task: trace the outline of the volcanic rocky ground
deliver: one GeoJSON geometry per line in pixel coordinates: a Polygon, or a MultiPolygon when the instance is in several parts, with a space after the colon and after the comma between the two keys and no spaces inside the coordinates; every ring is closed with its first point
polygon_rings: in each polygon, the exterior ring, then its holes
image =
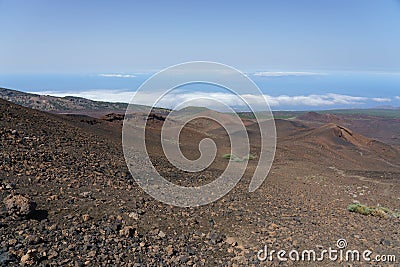
{"type": "MultiPolygon", "coordinates": [[[[276,120],[278,139],[276,155],[270,174],[260,188],[251,194],[247,189],[257,159],[250,161],[249,170],[236,187],[219,201],[201,207],[181,208],[166,205],[155,200],[138,187],[128,171],[124,160],[121,143],[121,119],[110,116],[99,119],[76,115],[56,115],[30,109],[0,100],[0,144],[1,148],[0,175],[0,265],[77,266],[256,266],[260,265],[335,266],[346,263],[326,261],[322,263],[296,262],[260,262],[256,255],[266,244],[271,249],[299,250],[336,248],[336,240],[346,238],[349,249],[371,250],[376,254],[395,254],[400,264],[400,219],[392,217],[384,218],[348,212],[347,205],[357,202],[373,206],[381,205],[394,211],[400,210],[400,153],[396,148],[349,130],[336,122],[311,126],[299,121],[276,120]]],[[[149,120],[149,151],[158,171],[177,184],[203,184],[216,178],[226,165],[226,160],[221,156],[225,151],[219,152],[216,162],[200,174],[187,173],[174,169],[159,151],[158,134],[163,122],[161,115],[149,120]]],[[[203,136],[214,136],[226,151],[224,136],[213,124],[197,121],[187,127],[182,136],[183,153],[196,158],[198,142],[203,136]]],[[[252,151],[257,155],[259,144],[257,129],[250,119],[246,123],[252,143],[252,151]]],[[[351,263],[355,266],[367,265],[362,263],[351,263]]]]}

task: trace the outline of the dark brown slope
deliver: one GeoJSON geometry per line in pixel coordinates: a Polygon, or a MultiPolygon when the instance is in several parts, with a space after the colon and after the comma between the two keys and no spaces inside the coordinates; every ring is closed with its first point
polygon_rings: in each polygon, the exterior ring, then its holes
{"type": "MultiPolygon", "coordinates": [[[[110,266],[128,266],[183,265],[191,262],[201,266],[220,265],[231,261],[232,255],[243,253],[244,247],[235,248],[230,254],[226,251],[231,245],[225,242],[227,232],[215,222],[217,218],[212,205],[201,209],[181,209],[164,205],[147,196],[132,180],[126,168],[120,143],[115,134],[114,129],[121,129],[119,122],[111,124],[84,116],[55,115],[25,108],[0,99],[0,139],[1,143],[0,188],[0,263],[18,267],[21,263],[45,266],[49,264],[53,266],[110,266]],[[3,201],[7,196],[19,194],[30,197],[36,202],[38,211],[34,212],[27,218],[16,219],[4,210],[3,201]]],[[[172,175],[175,182],[179,182],[180,177],[172,175]]]]}
{"type": "MultiPolygon", "coordinates": [[[[380,169],[366,164],[361,173],[352,173],[350,168],[344,169],[340,161],[318,161],[325,157],[333,159],[325,150],[317,151],[320,144],[308,140],[306,135],[315,138],[325,133],[311,128],[298,127],[286,122],[278,122],[278,137],[281,131],[275,162],[270,174],[262,186],[253,193],[246,192],[250,178],[246,175],[234,190],[217,202],[199,208],[177,208],[162,204],[148,196],[129,179],[118,138],[111,129],[117,127],[103,123],[87,123],[88,117],[58,116],[28,109],[0,100],[0,142],[2,151],[0,164],[0,202],[9,194],[27,194],[36,202],[39,210],[29,218],[15,220],[2,209],[0,213],[0,261],[11,266],[20,266],[20,262],[28,256],[34,265],[69,266],[194,266],[248,266],[261,264],[256,257],[257,251],[267,244],[270,249],[315,249],[335,247],[337,238],[346,238],[350,248],[371,249],[376,253],[397,254],[400,243],[397,220],[350,213],[346,210],[347,204],[357,201],[370,205],[380,204],[393,210],[400,209],[398,172],[381,170],[387,167],[383,162],[380,169]],[[12,183],[16,185],[16,189],[8,189],[12,183]]],[[[179,173],[172,173],[160,159],[160,167],[175,182],[185,178],[179,173]]],[[[199,144],[190,143],[191,136],[186,136],[186,145],[195,150],[199,144]]],[[[193,175],[194,179],[219,173],[211,171],[205,174],[193,175]]],[[[324,266],[338,266],[337,262],[324,261],[324,266]]],[[[307,263],[288,263],[297,266],[311,266],[307,263]]],[[[155,123],[152,131],[157,132],[160,125],[155,123]]],[[[150,138],[149,142],[156,147],[157,141],[150,138]]],[[[272,265],[279,265],[276,260],[272,265]]]]}

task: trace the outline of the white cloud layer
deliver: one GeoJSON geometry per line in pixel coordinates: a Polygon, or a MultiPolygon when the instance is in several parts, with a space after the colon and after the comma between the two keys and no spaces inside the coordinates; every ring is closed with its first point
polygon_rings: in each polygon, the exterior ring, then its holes
{"type": "Polygon", "coordinates": [[[372,98],[373,101],[378,102],[389,102],[392,100],[389,98],[372,98]]]}
{"type": "Polygon", "coordinates": [[[395,96],[395,99],[400,100],[400,96],[395,96]]]}
{"type": "MultiPolygon", "coordinates": [[[[172,93],[165,96],[158,102],[157,106],[172,108],[181,103],[187,102],[186,106],[191,106],[195,105],[202,106],[208,106],[211,98],[233,107],[246,107],[244,100],[250,105],[257,109],[265,110],[264,106],[265,102],[261,96],[246,94],[238,96],[229,93],[217,92],[212,93],[204,92],[191,92],[189,93],[172,93]]],[[[275,96],[263,95],[271,107],[287,106],[300,107],[319,107],[341,105],[359,105],[364,104],[369,101],[379,103],[392,101],[390,98],[373,98],[330,93],[326,94],[317,94],[290,96],[286,95],[275,96]]],[[[128,103],[136,92],[125,90],[112,90],[98,89],[79,92],[52,92],[48,91],[40,92],[32,92],[38,94],[51,95],[60,97],[67,96],[76,96],[99,101],[118,102],[123,102],[128,103]]],[[[136,104],[152,105],[155,101],[153,93],[142,93],[134,99],[136,104]]],[[[400,100],[399,95],[395,98],[400,100]]]]}
{"type": "Polygon", "coordinates": [[[253,74],[254,76],[267,77],[275,77],[292,76],[308,76],[321,75],[325,75],[324,73],[306,72],[274,72],[266,71],[264,72],[257,72],[253,74]]]}
{"type": "Polygon", "coordinates": [[[128,103],[134,94],[134,92],[127,90],[118,90],[98,89],[94,89],[92,90],[83,91],[77,92],[66,92],[48,91],[44,91],[30,92],[30,93],[42,95],[47,95],[59,97],[72,96],[80,97],[97,101],[116,102],[128,103]]]}
{"type": "Polygon", "coordinates": [[[98,76],[102,77],[106,77],[121,78],[133,78],[137,76],[130,74],[98,74],[98,76]]]}

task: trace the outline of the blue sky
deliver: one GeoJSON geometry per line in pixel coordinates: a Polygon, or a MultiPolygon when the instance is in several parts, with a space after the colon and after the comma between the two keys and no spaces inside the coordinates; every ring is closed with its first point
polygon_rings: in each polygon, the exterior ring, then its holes
{"type": "Polygon", "coordinates": [[[382,0],[289,1],[285,0],[275,1],[39,1],[0,0],[0,30],[2,38],[0,45],[1,73],[75,73],[149,71],[159,70],[170,65],[193,60],[207,60],[225,63],[245,71],[268,70],[348,70],[400,71],[400,1],[382,0]]]}
{"type": "MultiPolygon", "coordinates": [[[[400,0],[346,0],[322,1],[318,0],[235,1],[101,1],[0,0],[0,34],[0,86],[26,91],[59,95],[76,95],[99,100],[121,101],[127,99],[150,74],[169,66],[189,61],[201,60],[219,62],[230,65],[245,72],[254,80],[276,109],[364,108],[385,105],[400,106],[400,0]]],[[[195,90],[191,95],[200,95],[195,90]]]]}

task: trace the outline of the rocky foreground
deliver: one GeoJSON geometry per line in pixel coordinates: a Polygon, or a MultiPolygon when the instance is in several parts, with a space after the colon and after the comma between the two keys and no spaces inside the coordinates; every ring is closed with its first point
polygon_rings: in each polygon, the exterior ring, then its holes
{"type": "MultiPolygon", "coordinates": [[[[0,165],[0,265],[7,266],[33,265],[38,266],[244,266],[273,265],[318,266],[322,263],[285,261],[280,263],[276,260],[261,263],[256,253],[266,245],[276,250],[335,248],[337,239],[346,238],[349,248],[362,250],[369,249],[375,253],[397,255],[398,261],[386,266],[394,266],[400,263],[400,219],[368,216],[349,212],[346,208],[351,203],[379,204],[394,210],[400,209],[399,168],[394,166],[375,167],[371,170],[360,167],[352,172],[343,165],[313,159],[314,147],[308,144],[279,141],[276,159],[270,174],[260,189],[253,193],[247,193],[248,177],[242,180],[236,188],[223,198],[212,204],[196,208],[177,208],[160,203],[149,196],[138,187],[127,170],[122,152],[119,133],[104,123],[89,125],[84,121],[27,109],[1,100],[0,105],[0,145],[2,150],[0,165]]],[[[349,265],[344,262],[333,262],[325,260],[323,264],[328,266],[349,265]]],[[[360,267],[368,263],[349,263],[360,267]]]]}

